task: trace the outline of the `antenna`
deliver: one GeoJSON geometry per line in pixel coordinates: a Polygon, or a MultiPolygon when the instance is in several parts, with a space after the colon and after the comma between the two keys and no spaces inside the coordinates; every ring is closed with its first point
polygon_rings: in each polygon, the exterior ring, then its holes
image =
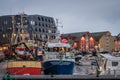
{"type": "Polygon", "coordinates": [[[59,20],[60,19],[56,18],[56,27],[60,27],[63,28],[63,25],[59,25],[63,23],[59,22],[59,20]]]}
{"type": "Polygon", "coordinates": [[[63,23],[59,22],[59,19],[57,17],[55,23],[57,30],[57,34],[60,34],[60,30],[58,29],[59,27],[63,28],[63,25],[60,25],[63,23]]]}
{"type": "Polygon", "coordinates": [[[58,29],[59,27],[63,28],[63,25],[59,25],[62,23],[58,21],[60,20],[57,18],[55,19],[55,23],[57,30],[56,35],[56,39],[58,39],[59,43],[61,39],[60,35],[61,37],[60,33],[60,30],[58,29]]]}

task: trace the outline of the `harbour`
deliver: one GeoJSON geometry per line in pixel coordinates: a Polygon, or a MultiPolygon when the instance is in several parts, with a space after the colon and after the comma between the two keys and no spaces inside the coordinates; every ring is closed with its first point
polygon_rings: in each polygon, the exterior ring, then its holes
{"type": "MultiPolygon", "coordinates": [[[[85,32],[78,32],[74,33],[60,34],[59,30],[58,29],[59,25],[58,23],[58,19],[54,20],[54,18],[45,16],[37,15],[27,15],[23,13],[21,13],[17,15],[13,15],[9,17],[11,22],[11,24],[4,23],[8,26],[11,25],[9,29],[9,26],[6,30],[10,29],[10,31],[11,35],[10,35],[4,31],[1,33],[0,48],[0,79],[3,80],[34,80],[44,80],[48,79],[61,80],[67,79],[68,80],[74,79],[79,80],[100,79],[120,79],[120,54],[119,45],[117,45],[117,49],[114,44],[119,44],[120,38],[120,33],[117,37],[113,37],[109,31],[100,32],[96,32],[92,33],[87,31],[85,32]],[[44,22],[42,25],[43,28],[39,27],[41,26],[41,21],[44,22]],[[37,17],[35,22],[33,17],[37,17]],[[37,22],[39,22],[39,26],[38,27],[37,22]],[[45,26],[48,27],[49,25],[49,28],[45,28],[45,26]],[[41,32],[42,29],[42,34],[41,32]],[[5,39],[6,41],[3,40],[5,39]]],[[[3,18],[4,21],[4,17],[3,16],[1,19],[3,18]]],[[[6,18],[9,16],[5,16],[6,18]]]]}

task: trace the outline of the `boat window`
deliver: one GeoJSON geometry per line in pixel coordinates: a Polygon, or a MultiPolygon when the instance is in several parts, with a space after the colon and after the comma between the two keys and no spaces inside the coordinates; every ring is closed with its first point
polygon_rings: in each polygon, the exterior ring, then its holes
{"type": "Polygon", "coordinates": [[[65,48],[66,53],[67,52],[70,52],[70,48],[65,48]]]}
{"type": "Polygon", "coordinates": [[[112,62],[112,66],[118,66],[118,62],[112,62]]]}
{"type": "Polygon", "coordinates": [[[53,48],[48,48],[48,52],[53,52],[53,48]]]}
{"type": "Polygon", "coordinates": [[[54,47],[53,50],[54,52],[58,52],[59,51],[58,47],[54,47]]]}
{"type": "Polygon", "coordinates": [[[52,48],[48,48],[48,51],[53,52],[57,52],[61,51],[61,50],[66,52],[70,52],[70,48],[62,47],[54,47],[52,48]]]}

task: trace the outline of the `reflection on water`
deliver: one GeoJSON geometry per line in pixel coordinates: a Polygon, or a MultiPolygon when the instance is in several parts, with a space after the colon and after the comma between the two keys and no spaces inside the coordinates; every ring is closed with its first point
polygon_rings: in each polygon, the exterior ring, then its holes
{"type": "Polygon", "coordinates": [[[72,75],[94,75],[96,71],[96,66],[94,66],[88,65],[84,66],[80,65],[82,66],[76,65],[75,64],[74,70],[74,74],[72,75]]]}
{"type": "Polygon", "coordinates": [[[1,62],[0,65],[0,75],[4,75],[7,71],[6,70],[7,66],[7,62],[1,62]]]}

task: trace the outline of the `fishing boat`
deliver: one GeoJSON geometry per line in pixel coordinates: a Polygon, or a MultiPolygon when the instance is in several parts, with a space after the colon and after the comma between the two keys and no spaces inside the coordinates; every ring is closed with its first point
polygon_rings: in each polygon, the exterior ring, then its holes
{"type": "Polygon", "coordinates": [[[41,72],[42,67],[41,66],[41,62],[37,61],[9,61],[7,64],[7,70],[9,74],[16,75],[40,75],[42,71],[41,72]]]}
{"type": "Polygon", "coordinates": [[[120,74],[120,57],[113,56],[109,54],[100,54],[98,58],[99,69],[101,73],[99,74],[104,75],[116,75],[120,74]]]}
{"type": "MultiPolygon", "coordinates": [[[[18,32],[16,33],[14,33],[14,30],[13,30],[13,34],[17,34],[15,35],[17,36],[13,36],[11,42],[11,44],[5,54],[7,53],[10,56],[7,62],[7,71],[9,74],[16,75],[41,75],[42,73],[42,65],[41,61],[37,60],[35,50],[36,49],[34,45],[34,40],[29,40],[30,38],[29,39],[30,34],[29,33],[26,29],[23,24],[22,24],[18,26],[18,32]],[[27,37],[27,41],[26,39],[27,37]]],[[[24,23],[22,22],[23,20],[23,14],[21,14],[21,23],[24,23]]],[[[13,25],[13,29],[16,29],[15,28],[13,25]]],[[[14,21],[14,16],[13,18],[13,23],[14,21]]]]}
{"type": "Polygon", "coordinates": [[[75,62],[74,55],[71,51],[71,47],[70,44],[66,43],[60,43],[62,42],[55,43],[50,42],[46,43],[46,46],[47,50],[45,52],[43,64],[43,68],[44,74],[48,75],[52,74],[59,75],[65,75],[63,74],[67,75],[71,75],[73,74],[74,64],[75,62]]]}

